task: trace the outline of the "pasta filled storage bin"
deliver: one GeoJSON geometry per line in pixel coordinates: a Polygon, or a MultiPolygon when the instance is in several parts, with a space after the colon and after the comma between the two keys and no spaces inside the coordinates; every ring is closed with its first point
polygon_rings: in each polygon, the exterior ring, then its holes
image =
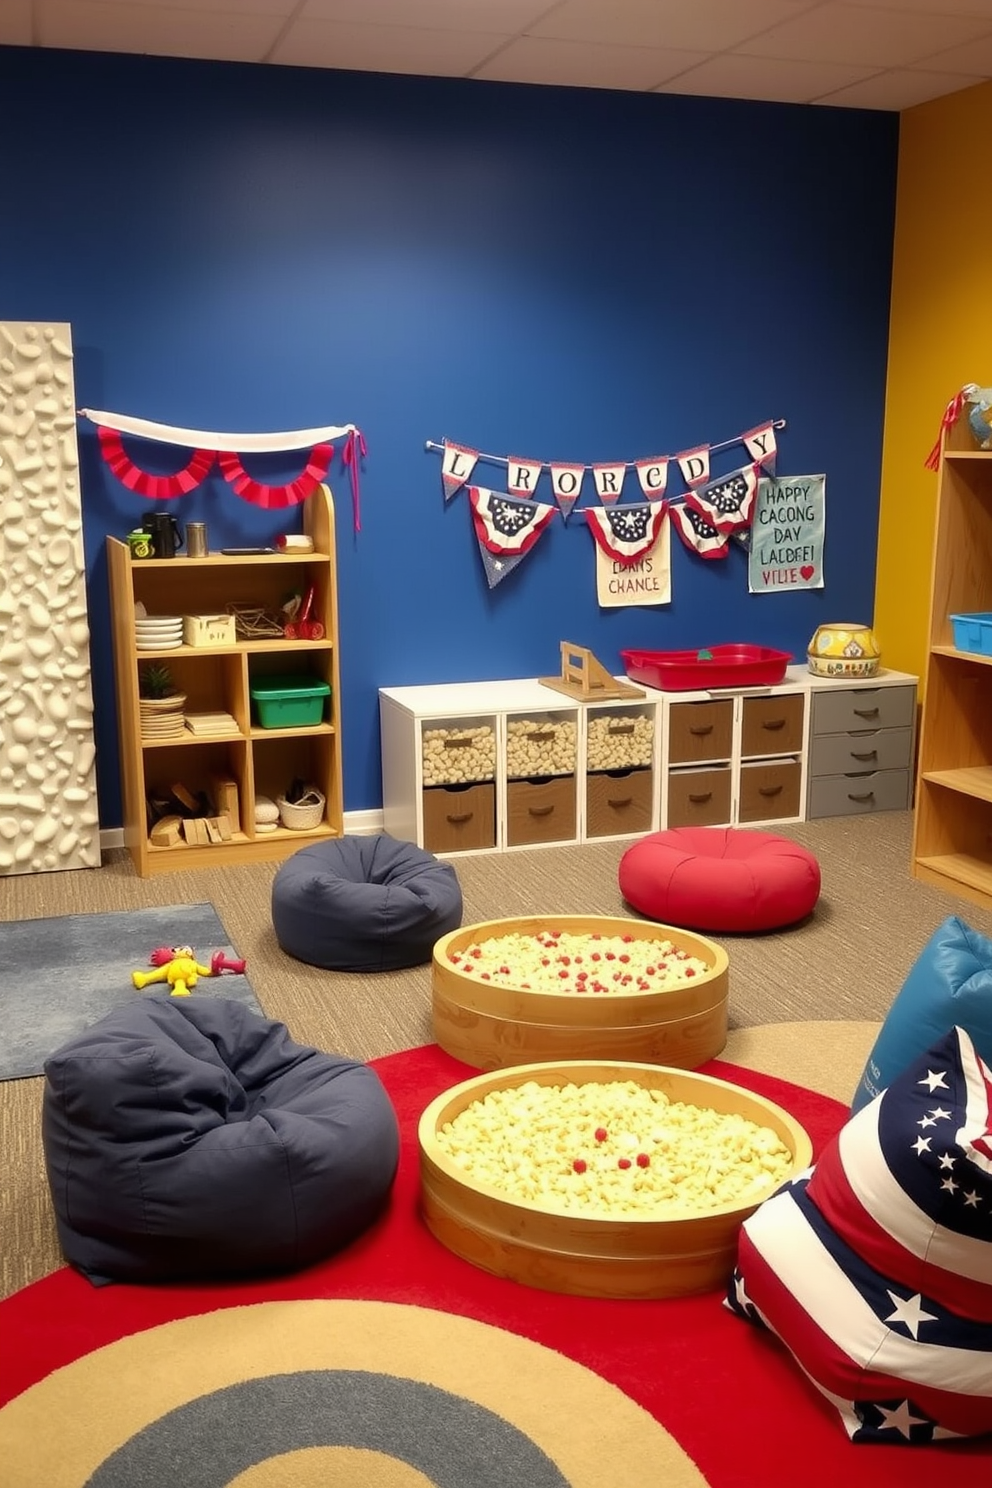
{"type": "Polygon", "coordinates": [[[425,789],[437,786],[457,786],[483,781],[493,781],[495,777],[496,755],[496,734],[493,720],[480,718],[434,723],[422,729],[421,740],[422,783],[425,789]]]}
{"type": "Polygon", "coordinates": [[[268,729],[309,727],[321,722],[331,690],[329,683],[307,675],[275,676],[252,680],[250,688],[253,716],[258,726],[268,729]]]}
{"type": "Polygon", "coordinates": [[[577,719],[575,713],[554,713],[524,717],[508,716],[506,724],[506,775],[509,780],[571,775],[575,772],[577,752],[577,719]]]}

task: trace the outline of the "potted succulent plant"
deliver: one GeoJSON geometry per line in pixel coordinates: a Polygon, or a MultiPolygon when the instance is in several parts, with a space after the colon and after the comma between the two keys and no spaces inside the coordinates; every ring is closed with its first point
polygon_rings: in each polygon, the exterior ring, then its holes
{"type": "Polygon", "coordinates": [[[139,696],[142,702],[152,703],[167,711],[185,703],[185,695],[178,693],[170,668],[162,663],[148,663],[139,670],[139,696]]]}

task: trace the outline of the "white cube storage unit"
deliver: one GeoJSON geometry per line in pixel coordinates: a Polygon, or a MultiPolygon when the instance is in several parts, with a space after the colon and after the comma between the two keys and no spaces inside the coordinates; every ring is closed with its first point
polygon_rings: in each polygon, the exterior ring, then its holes
{"type": "Polygon", "coordinates": [[[645,687],[641,698],[579,700],[531,679],[383,688],[380,697],[384,830],[436,853],[490,851],[636,836],[661,828],[688,825],[772,826],[824,815],[906,807],[915,718],[916,677],[888,670],[871,679],[822,679],[795,665],[777,687],[711,692],[665,692],[645,687]]]}
{"type": "Polygon", "coordinates": [[[656,817],[655,706],[639,699],[583,704],[532,679],[380,689],[384,828],[389,832],[438,853],[516,848],[575,842],[593,836],[636,834],[652,828],[656,817]],[[486,779],[478,779],[472,759],[462,774],[455,760],[462,748],[443,745],[445,740],[481,731],[492,737],[492,766],[486,779]],[[438,738],[451,765],[446,780],[437,766],[438,738]],[[590,719],[594,724],[592,766],[588,761],[590,719]]]}

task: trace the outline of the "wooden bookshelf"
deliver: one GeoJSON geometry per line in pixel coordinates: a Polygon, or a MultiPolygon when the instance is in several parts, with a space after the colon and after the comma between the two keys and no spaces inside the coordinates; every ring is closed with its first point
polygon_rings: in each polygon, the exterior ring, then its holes
{"type": "Polygon", "coordinates": [[[925,686],[922,706],[912,861],[913,876],[986,908],[992,904],[992,655],[958,649],[952,616],[992,613],[992,451],[978,450],[965,414],[945,434],[939,466],[925,686]]]}
{"type": "Polygon", "coordinates": [[[233,556],[212,552],[203,558],[133,559],[127,544],[112,536],[107,538],[125,844],[142,878],[190,866],[225,865],[283,859],[310,841],[343,835],[343,806],[334,506],[330,491],[322,484],[304,504],[304,526],[315,551],[233,556]],[[167,650],[138,649],[135,625],[135,606],[141,602],[149,614],[223,614],[230,604],[256,606],[271,613],[280,611],[288,594],[305,592],[314,587],[313,617],[324,627],[320,640],[273,637],[239,639],[225,645],[184,645],[167,650]],[[176,739],[152,740],[141,737],[139,679],[142,666],[151,662],[166,664],[190,712],[226,711],[236,720],[233,732],[215,737],[185,733],[176,739]],[[162,845],[152,841],[148,801],[179,783],[233,817],[229,839],[194,844],[183,840],[162,845]],[[288,728],[261,728],[252,707],[251,688],[255,682],[294,673],[331,686],[320,722],[288,728]],[[296,778],[315,784],[327,797],[323,821],[313,830],[258,831],[254,818],[258,796],[276,800],[296,778]]]}

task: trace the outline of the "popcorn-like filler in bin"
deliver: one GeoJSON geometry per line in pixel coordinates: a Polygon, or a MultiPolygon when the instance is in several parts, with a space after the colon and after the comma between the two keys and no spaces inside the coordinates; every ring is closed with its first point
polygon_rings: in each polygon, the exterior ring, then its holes
{"type": "Polygon", "coordinates": [[[460,1170],[512,1197],[590,1213],[700,1214],[743,1199],[752,1202],[768,1197],[791,1170],[792,1154],[777,1132],[738,1113],[723,1113],[684,1101],[674,1101],[664,1092],[629,1080],[541,1086],[534,1081],[492,1092],[468,1106],[437,1132],[438,1144],[460,1170]]]}
{"type": "Polygon", "coordinates": [[[496,751],[494,729],[487,725],[464,727],[442,727],[425,729],[422,736],[422,763],[423,783],[425,787],[447,784],[458,784],[492,780],[495,774],[496,751]]]}
{"type": "Polygon", "coordinates": [[[540,721],[528,719],[509,719],[507,725],[506,755],[508,777],[519,778],[571,774],[575,770],[577,729],[573,718],[540,721]]]}
{"type": "Polygon", "coordinates": [[[422,1211],[430,1232],[454,1253],[482,1269],[537,1288],[576,1295],[637,1299],[684,1296],[725,1287],[733,1271],[741,1224],[775,1188],[810,1165],[813,1149],[807,1132],[786,1110],[748,1090],[712,1076],[638,1062],[585,1059],[524,1064],[476,1076],[438,1095],[423,1112],[418,1128],[422,1211]]]}
{"type": "Polygon", "coordinates": [[[598,1057],[653,1062],[693,1069],[719,1054],[726,1041],[728,1017],[728,955],[715,941],[683,929],[623,916],[521,916],[466,925],[440,938],[433,947],[432,1020],[434,1039],[446,1052],[477,1069],[490,1069],[539,1060],[598,1057]]]}
{"type": "Polygon", "coordinates": [[[608,771],[650,766],[653,759],[654,737],[653,717],[630,710],[616,715],[590,715],[587,725],[587,768],[592,771],[608,771]]]}

